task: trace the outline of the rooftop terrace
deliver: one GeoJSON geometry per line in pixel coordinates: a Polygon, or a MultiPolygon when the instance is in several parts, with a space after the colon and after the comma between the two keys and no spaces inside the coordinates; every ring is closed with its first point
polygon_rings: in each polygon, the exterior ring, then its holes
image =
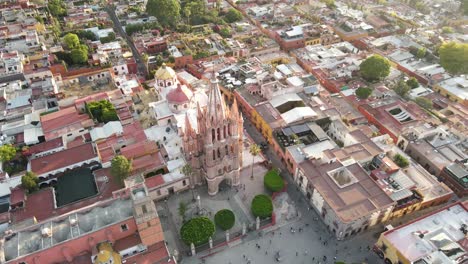
{"type": "Polygon", "coordinates": [[[14,230],[11,235],[5,237],[2,244],[2,250],[0,250],[0,254],[4,254],[0,258],[4,257],[6,261],[12,260],[22,256],[46,249],[71,239],[75,239],[86,234],[96,231],[106,226],[120,222],[133,216],[133,209],[132,202],[129,198],[125,200],[120,199],[116,200],[110,200],[99,202],[98,204],[83,208],[65,215],[57,217],[52,219],[18,231],[14,230]]]}

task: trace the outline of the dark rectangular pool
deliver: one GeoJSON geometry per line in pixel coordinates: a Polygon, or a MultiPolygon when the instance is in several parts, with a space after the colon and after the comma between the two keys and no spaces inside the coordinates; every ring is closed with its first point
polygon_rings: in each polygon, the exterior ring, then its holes
{"type": "Polygon", "coordinates": [[[89,168],[78,168],[65,173],[59,177],[57,183],[55,187],[55,192],[57,207],[60,207],[77,201],[82,199],[96,195],[98,192],[95,181],[94,176],[89,168]]]}

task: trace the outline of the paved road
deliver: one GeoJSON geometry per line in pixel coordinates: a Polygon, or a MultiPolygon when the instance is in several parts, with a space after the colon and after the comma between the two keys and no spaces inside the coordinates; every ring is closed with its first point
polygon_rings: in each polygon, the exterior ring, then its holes
{"type": "Polygon", "coordinates": [[[135,46],[131,37],[127,35],[122,26],[115,12],[115,8],[112,4],[111,6],[107,6],[104,8],[109,15],[111,20],[112,20],[114,25],[114,29],[121,37],[125,39],[128,45],[132,51],[133,56],[137,62],[138,70],[139,75],[145,77],[148,73],[146,66],[144,62],[138,52],[135,46]]]}

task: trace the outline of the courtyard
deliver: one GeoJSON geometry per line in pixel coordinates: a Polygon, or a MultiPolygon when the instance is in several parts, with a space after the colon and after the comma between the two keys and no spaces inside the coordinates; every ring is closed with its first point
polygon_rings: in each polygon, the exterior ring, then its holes
{"type": "Polygon", "coordinates": [[[97,187],[95,181],[94,175],[89,168],[78,168],[65,173],[57,178],[57,183],[54,188],[55,190],[55,196],[57,207],[59,207],[96,195],[98,192],[97,187]]]}

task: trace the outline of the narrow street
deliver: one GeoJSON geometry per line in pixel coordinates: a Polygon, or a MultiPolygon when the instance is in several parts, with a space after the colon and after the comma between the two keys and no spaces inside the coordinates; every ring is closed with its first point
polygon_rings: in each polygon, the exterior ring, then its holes
{"type": "Polygon", "coordinates": [[[133,56],[134,57],[138,67],[138,73],[143,77],[145,77],[148,73],[146,66],[140,55],[137,50],[130,36],[127,35],[120,22],[115,12],[115,8],[111,3],[111,5],[104,7],[104,8],[109,15],[111,20],[113,21],[114,26],[114,30],[124,39],[125,39],[132,52],[133,56]]]}

